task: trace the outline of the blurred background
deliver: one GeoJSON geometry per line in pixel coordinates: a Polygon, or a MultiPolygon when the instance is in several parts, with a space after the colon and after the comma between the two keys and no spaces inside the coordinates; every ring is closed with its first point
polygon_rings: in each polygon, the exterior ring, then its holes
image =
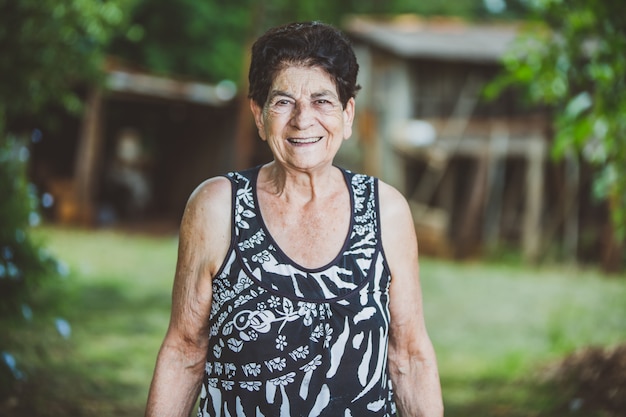
{"type": "Polygon", "coordinates": [[[109,0],[0,0],[0,326],[0,414],[8,416],[142,415],[156,353],[167,326],[179,223],[188,195],[205,178],[269,161],[269,151],[258,137],[248,107],[246,78],[250,44],[269,27],[297,20],[320,20],[338,26],[351,38],[360,66],[355,130],[336,158],[340,166],[379,177],[402,191],[410,201],[419,241],[427,323],[439,357],[446,410],[448,416],[626,416],[626,284],[625,263],[626,211],[626,17],[621,0],[395,0],[391,1],[109,0]]]}

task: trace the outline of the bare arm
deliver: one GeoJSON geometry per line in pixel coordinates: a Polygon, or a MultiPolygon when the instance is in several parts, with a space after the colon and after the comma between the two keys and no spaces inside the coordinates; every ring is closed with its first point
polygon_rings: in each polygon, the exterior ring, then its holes
{"type": "Polygon", "coordinates": [[[443,404],[435,353],[424,322],[419,274],[417,241],[410,209],[404,197],[395,189],[381,182],[380,189],[382,236],[384,250],[391,270],[390,303],[391,325],[389,347],[389,364],[396,402],[401,417],[443,417],[443,404]]]}
{"type": "Polygon", "coordinates": [[[146,417],[188,417],[196,401],[202,379],[208,344],[208,322],[212,299],[212,279],[224,260],[230,241],[230,226],[231,190],[230,182],[225,178],[216,178],[205,182],[198,187],[190,197],[181,222],[178,257],[172,297],[172,309],[169,327],[159,352],[146,408],[146,417]]]}

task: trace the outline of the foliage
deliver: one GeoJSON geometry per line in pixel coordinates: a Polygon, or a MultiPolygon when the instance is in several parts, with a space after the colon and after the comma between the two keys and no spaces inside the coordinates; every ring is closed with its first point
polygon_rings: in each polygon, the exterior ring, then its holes
{"type": "Polygon", "coordinates": [[[115,38],[109,49],[110,53],[130,63],[142,66],[153,72],[188,76],[213,82],[218,82],[225,79],[237,82],[242,80],[242,69],[249,43],[265,28],[289,21],[315,19],[335,23],[344,11],[345,3],[333,1],[305,1],[293,2],[278,0],[255,2],[251,0],[214,1],[181,0],[174,2],[167,0],[138,0],[132,12],[131,22],[125,33],[115,38]]]}
{"type": "Polygon", "coordinates": [[[609,201],[617,237],[621,240],[626,237],[626,57],[623,52],[626,48],[626,18],[621,0],[533,0],[532,4],[537,18],[540,22],[530,26],[515,48],[505,59],[506,76],[499,80],[499,85],[521,85],[532,102],[548,106],[554,113],[555,119],[554,123],[555,137],[553,149],[555,157],[561,157],[569,152],[578,154],[597,167],[597,175],[594,180],[595,197],[609,201]]]}
{"type": "MultiPolygon", "coordinates": [[[[29,227],[39,222],[38,203],[35,191],[27,179],[26,170],[29,152],[27,147],[15,137],[0,141],[0,198],[0,320],[6,324],[7,320],[30,321],[33,315],[32,304],[34,293],[44,280],[58,276],[58,264],[39,244],[33,240],[28,232],[29,227]]],[[[0,398],[4,398],[15,380],[23,379],[24,375],[15,358],[9,351],[11,347],[5,334],[0,343],[0,351],[2,355],[0,366],[0,398]]]]}
{"type": "MultiPolygon", "coordinates": [[[[379,14],[416,13],[428,15],[451,15],[469,17],[485,17],[489,14],[482,0],[461,0],[452,2],[403,0],[386,1],[382,0],[351,0],[347,1],[325,0],[303,0],[295,2],[287,0],[271,0],[260,2],[249,0],[179,0],[174,2],[167,0],[136,0],[127,30],[112,41],[109,52],[131,64],[140,65],[154,72],[185,75],[215,83],[225,79],[239,82],[242,78],[242,68],[248,44],[267,28],[292,21],[319,20],[340,26],[343,18],[349,14],[379,14]]],[[[523,0],[493,0],[508,6],[501,15],[515,16],[524,11],[523,0]]]]}
{"type": "Polygon", "coordinates": [[[134,7],[130,24],[125,33],[115,38],[108,50],[114,55],[123,58],[131,63],[141,65],[152,71],[160,73],[179,74],[217,82],[224,79],[238,80],[237,72],[243,57],[240,51],[247,38],[251,21],[251,9],[255,9],[254,2],[249,0],[215,1],[180,0],[173,2],[169,0],[139,0],[134,7]]]}
{"type": "MultiPolygon", "coordinates": [[[[0,317],[3,327],[34,320],[35,300],[39,295],[38,290],[58,274],[58,263],[44,251],[42,244],[32,240],[29,228],[39,220],[37,193],[26,177],[29,152],[26,142],[15,136],[23,130],[44,126],[51,120],[46,109],[52,105],[59,105],[71,112],[78,112],[81,107],[79,93],[82,82],[97,82],[102,67],[103,47],[108,41],[113,30],[124,22],[124,5],[130,0],[76,0],[69,2],[62,0],[0,0],[0,140],[0,243],[0,317]]],[[[15,381],[25,378],[24,365],[12,349],[20,350],[11,338],[3,336],[0,340],[0,399],[16,387],[15,381]]],[[[67,337],[70,326],[62,319],[56,319],[57,331],[67,337]]],[[[38,344],[40,358],[45,356],[46,347],[38,344]]]]}
{"type": "Polygon", "coordinates": [[[40,121],[45,117],[41,110],[50,103],[62,104],[68,110],[75,112],[81,109],[81,101],[76,92],[77,85],[88,80],[95,80],[100,72],[103,46],[107,43],[114,29],[123,23],[125,6],[131,0],[75,0],[70,2],[62,0],[0,0],[0,81],[0,132],[11,130],[15,120],[36,115],[40,121]]]}
{"type": "Polygon", "coordinates": [[[24,146],[14,137],[0,142],[0,193],[3,197],[0,202],[0,316],[19,313],[21,304],[25,302],[29,288],[36,285],[42,274],[49,272],[50,260],[33,242],[28,235],[27,231],[32,224],[37,224],[39,220],[37,196],[34,189],[27,179],[26,172],[26,163],[28,159],[28,148],[24,146]]]}

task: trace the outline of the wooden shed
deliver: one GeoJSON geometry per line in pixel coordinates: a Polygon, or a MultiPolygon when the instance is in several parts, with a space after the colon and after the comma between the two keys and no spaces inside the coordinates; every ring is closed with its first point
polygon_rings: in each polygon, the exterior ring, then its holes
{"type": "Polygon", "coordinates": [[[359,81],[363,88],[357,97],[358,153],[364,170],[396,186],[406,194],[413,208],[422,252],[455,257],[468,257],[486,247],[493,248],[508,241],[521,245],[525,258],[532,261],[540,255],[543,232],[542,214],[550,201],[546,200],[547,120],[541,110],[525,108],[511,94],[490,102],[482,98],[483,87],[501,70],[500,59],[517,35],[518,27],[514,24],[472,24],[453,18],[424,19],[417,16],[402,16],[382,21],[355,16],[346,21],[344,28],[352,37],[361,67],[359,81]]]}
{"type": "Polygon", "coordinates": [[[55,221],[93,225],[120,223],[130,224],[153,219],[177,225],[189,195],[198,184],[205,179],[233,168],[235,144],[233,140],[236,125],[237,111],[236,86],[228,82],[214,85],[187,79],[162,76],[123,66],[112,59],[107,63],[105,88],[91,90],[87,93],[86,108],[81,119],[66,118],[61,130],[35,145],[33,151],[33,179],[40,189],[52,196],[54,203],[50,210],[55,221]]]}

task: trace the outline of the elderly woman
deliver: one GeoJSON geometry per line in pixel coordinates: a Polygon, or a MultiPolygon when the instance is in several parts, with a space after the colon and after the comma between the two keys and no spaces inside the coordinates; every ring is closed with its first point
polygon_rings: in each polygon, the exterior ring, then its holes
{"type": "Polygon", "coordinates": [[[435,355],[424,324],[418,268],[418,253],[412,218],[406,201],[396,189],[374,178],[349,172],[332,164],[342,142],[352,135],[358,65],[350,44],[343,34],[329,25],[313,22],[292,24],[271,29],[254,43],[249,74],[251,108],[260,136],[269,146],[275,159],[265,165],[207,180],[192,193],[181,224],[179,254],[174,285],[171,322],[157,360],[146,416],[188,416],[200,395],[198,416],[393,416],[398,408],[402,416],[442,416],[442,403],[435,355]]]}

